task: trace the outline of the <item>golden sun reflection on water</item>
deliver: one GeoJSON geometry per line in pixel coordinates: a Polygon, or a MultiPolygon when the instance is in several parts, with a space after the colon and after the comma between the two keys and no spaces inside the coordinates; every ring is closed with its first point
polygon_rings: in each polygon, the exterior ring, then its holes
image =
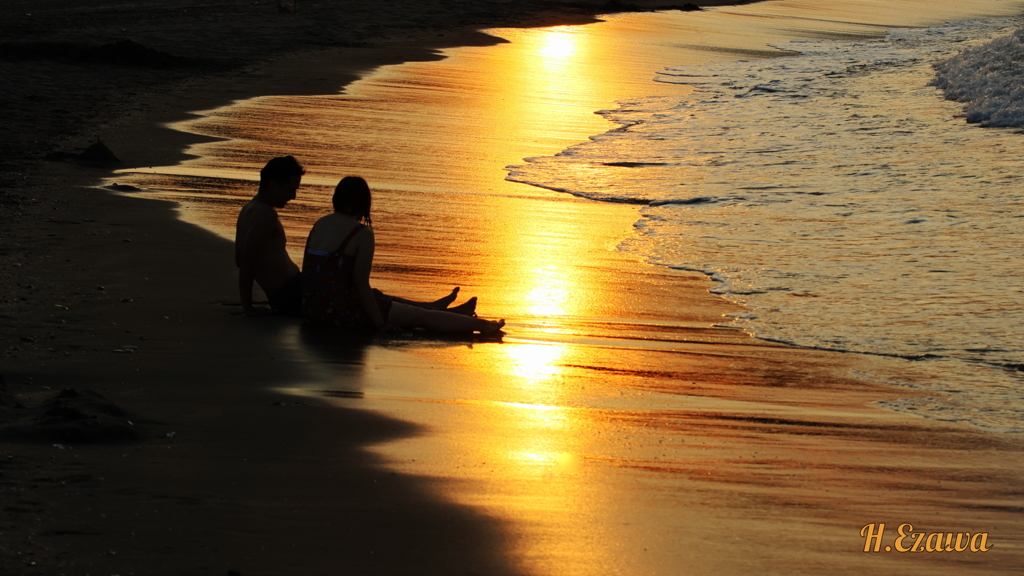
{"type": "Polygon", "coordinates": [[[575,28],[567,26],[559,26],[546,29],[539,42],[540,46],[538,53],[543,57],[541,61],[546,64],[551,65],[564,65],[568,57],[572,55],[576,50],[576,41],[577,35],[574,34],[575,28]]]}
{"type": "Polygon", "coordinates": [[[569,304],[569,295],[572,289],[571,278],[567,278],[566,268],[557,266],[557,264],[549,264],[532,269],[529,284],[529,288],[524,297],[526,303],[526,311],[534,315],[546,317],[565,315],[569,304]]]}
{"type": "MultiPolygon", "coordinates": [[[[560,373],[561,369],[558,362],[566,353],[566,345],[550,344],[508,343],[500,349],[507,358],[507,372],[524,379],[523,388],[536,388],[552,379],[560,373]]],[[[537,409],[551,409],[551,406],[538,406],[523,404],[509,404],[524,407],[531,407],[537,409]]]]}

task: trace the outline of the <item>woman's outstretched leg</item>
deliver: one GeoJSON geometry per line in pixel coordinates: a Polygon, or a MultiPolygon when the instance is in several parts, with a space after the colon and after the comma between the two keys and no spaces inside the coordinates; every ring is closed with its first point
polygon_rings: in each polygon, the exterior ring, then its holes
{"type": "Polygon", "coordinates": [[[471,316],[440,310],[431,310],[396,302],[394,302],[388,319],[388,323],[404,328],[422,328],[434,332],[478,332],[482,334],[489,334],[499,331],[504,325],[504,320],[491,321],[471,316]]]}

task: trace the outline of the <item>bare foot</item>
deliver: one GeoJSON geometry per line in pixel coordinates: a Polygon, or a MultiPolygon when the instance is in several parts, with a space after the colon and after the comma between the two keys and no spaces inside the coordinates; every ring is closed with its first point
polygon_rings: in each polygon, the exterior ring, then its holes
{"type": "Polygon", "coordinates": [[[501,330],[501,329],[505,324],[505,319],[501,319],[496,321],[483,321],[487,324],[485,327],[480,329],[480,333],[483,335],[493,334],[501,330]]]}
{"type": "Polygon", "coordinates": [[[475,316],[475,311],[477,303],[477,297],[472,297],[466,302],[460,305],[445,309],[449,312],[470,316],[475,316]]]}
{"type": "Polygon", "coordinates": [[[453,302],[455,301],[460,289],[459,287],[455,287],[450,294],[442,298],[428,304],[428,307],[435,309],[444,310],[453,302]]]}

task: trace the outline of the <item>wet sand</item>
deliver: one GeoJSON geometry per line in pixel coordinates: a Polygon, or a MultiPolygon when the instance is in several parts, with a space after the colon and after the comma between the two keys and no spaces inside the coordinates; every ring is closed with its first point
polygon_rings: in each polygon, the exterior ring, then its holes
{"type": "MultiPolygon", "coordinates": [[[[129,412],[113,419],[67,418],[76,427],[40,426],[29,440],[7,436],[0,453],[0,569],[5,574],[157,573],[324,574],[607,574],[888,572],[893,573],[1006,574],[1021,564],[1019,439],[888,412],[871,403],[914,393],[856,380],[858,371],[900,374],[900,363],[771,345],[715,325],[734,308],[709,294],[705,278],[648,267],[612,249],[635,222],[635,207],[597,204],[538,191],[436,199],[428,193],[384,192],[394,205],[380,213],[379,278],[383,286],[426,296],[453,282],[482,297],[481,312],[510,316],[514,325],[502,344],[415,339],[344,344],[285,319],[238,317],[230,242],[176,219],[174,205],[82,187],[108,172],[66,162],[31,167],[31,182],[7,194],[2,266],[5,355],[5,422],[24,421],[29,406],[67,387],[94,390],[129,412]],[[990,532],[989,553],[864,553],[861,526],[885,521],[887,545],[901,522],[927,532],[990,532]],[[537,288],[560,286],[571,295],[534,310],[523,304],[529,269],[542,254],[559,274],[541,278],[537,288]],[[451,240],[421,223],[477,210],[491,218],[459,220],[457,259],[422,246],[451,240]],[[487,224],[511,210],[536,227],[500,232],[487,224]]],[[[334,48],[199,81],[177,91],[147,95],[136,112],[103,134],[109,145],[139,167],[179,161],[184,144],[196,139],[153,126],[248,94],[329,93],[332,78],[383,63],[429,58],[422,36],[369,49],[334,48]],[[335,50],[363,57],[338,65],[335,50]]],[[[490,42],[476,33],[445,30],[448,46],[490,42]]],[[[111,411],[102,404],[81,407],[89,416],[111,411]]]]}

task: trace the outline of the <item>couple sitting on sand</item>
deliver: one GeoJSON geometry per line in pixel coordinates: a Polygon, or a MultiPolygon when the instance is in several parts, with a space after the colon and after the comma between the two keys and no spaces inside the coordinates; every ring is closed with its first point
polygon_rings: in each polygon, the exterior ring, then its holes
{"type": "Polygon", "coordinates": [[[364,179],[352,176],[344,178],[336,188],[332,200],[334,212],[317,221],[308,235],[301,273],[287,254],[285,233],[276,211],[295,198],[304,170],[293,156],[273,158],[261,171],[260,187],[256,196],[241,209],[236,226],[235,258],[239,271],[239,291],[244,313],[259,316],[267,311],[253,306],[252,293],[254,280],[264,291],[274,312],[301,316],[314,323],[333,325],[348,331],[395,332],[416,327],[436,332],[478,332],[485,334],[499,332],[505,321],[488,321],[475,316],[475,297],[460,306],[448,308],[458,294],[458,287],[445,297],[433,302],[415,302],[386,295],[370,287],[369,280],[375,246],[370,214],[372,193],[364,179]]]}

